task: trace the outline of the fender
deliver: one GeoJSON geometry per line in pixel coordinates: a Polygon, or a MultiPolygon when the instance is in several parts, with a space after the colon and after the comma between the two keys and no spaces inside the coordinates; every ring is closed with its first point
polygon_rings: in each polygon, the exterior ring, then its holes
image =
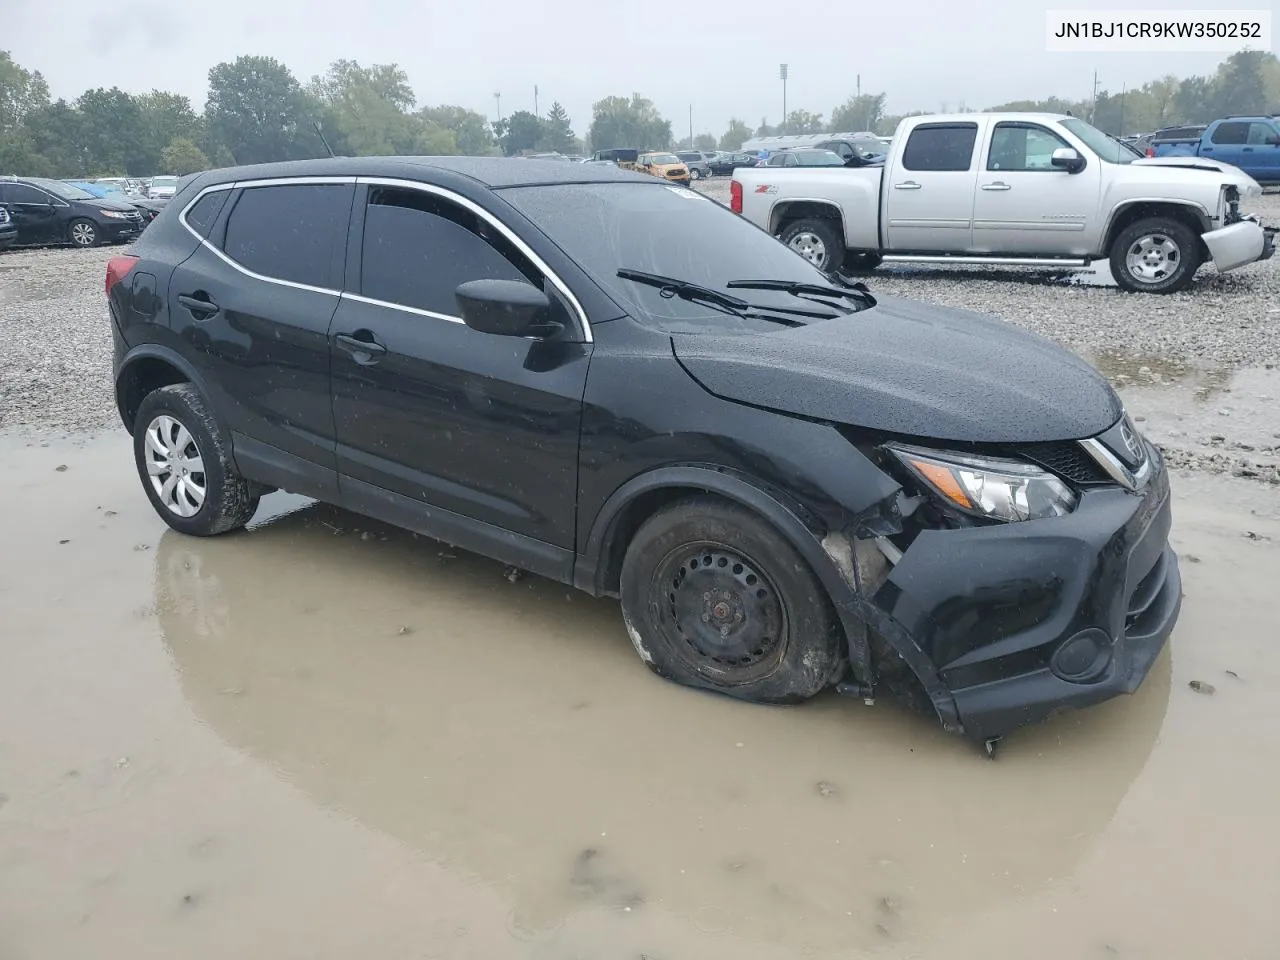
{"type": "Polygon", "coordinates": [[[1212,215],[1200,202],[1182,199],[1163,197],[1128,198],[1114,206],[1109,214],[1103,230],[1098,238],[1101,245],[1100,258],[1105,258],[1108,254],[1116,222],[1133,207],[1139,205],[1159,205],[1184,207],[1196,213],[1201,222],[1201,233],[1212,226],[1212,215]]]}
{"type": "MultiPolygon", "coordinates": [[[[210,396],[206,381],[191,363],[171,348],[152,342],[146,342],[129,349],[120,360],[114,379],[118,413],[127,430],[132,431],[133,425],[127,421],[120,399],[120,382],[135,363],[144,359],[155,359],[162,360],[182,373],[206,398],[210,396]]],[[[210,411],[220,427],[226,430],[226,436],[231,435],[215,406],[210,405],[210,411]]]]}

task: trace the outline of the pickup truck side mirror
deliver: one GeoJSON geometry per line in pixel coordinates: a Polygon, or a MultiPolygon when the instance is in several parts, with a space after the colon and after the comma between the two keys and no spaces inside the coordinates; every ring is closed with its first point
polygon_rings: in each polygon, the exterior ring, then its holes
{"type": "Polygon", "coordinates": [[[1268,137],[1266,141],[1269,145],[1276,146],[1280,146],[1280,135],[1273,135],[1268,137]]]}
{"type": "Polygon", "coordinates": [[[1064,169],[1069,173],[1077,173],[1085,168],[1085,160],[1074,148],[1057,148],[1051,156],[1051,163],[1053,167],[1064,169]]]}

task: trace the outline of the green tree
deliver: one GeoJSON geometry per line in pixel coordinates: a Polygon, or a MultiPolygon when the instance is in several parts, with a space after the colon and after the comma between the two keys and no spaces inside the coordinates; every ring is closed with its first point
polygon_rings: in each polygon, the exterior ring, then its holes
{"type": "Polygon", "coordinates": [[[322,149],[312,125],[320,109],[306,94],[290,71],[272,57],[242,56],[234,61],[219,63],[210,70],[205,119],[211,141],[227,150],[237,163],[242,164],[304,158],[317,155],[322,149]]]}
{"type": "Polygon", "coordinates": [[[782,124],[775,131],[781,135],[797,135],[821,133],[827,130],[821,114],[814,114],[802,109],[790,112],[782,124]]]}
{"type": "Polygon", "coordinates": [[[1167,75],[1157,80],[1151,81],[1143,87],[1150,99],[1153,116],[1151,126],[1152,130],[1171,125],[1175,122],[1174,113],[1178,88],[1178,78],[1172,75],[1167,75]]]}
{"type": "Polygon", "coordinates": [[[1276,60],[1273,54],[1255,50],[1244,50],[1231,55],[1219,67],[1209,86],[1209,110],[1217,117],[1232,115],[1259,115],[1268,112],[1266,77],[1263,64],[1267,60],[1276,60]]]}
{"type": "Polygon", "coordinates": [[[537,149],[544,136],[545,128],[542,119],[528,111],[516,111],[504,121],[504,131],[499,137],[503,152],[507,156],[514,156],[537,149]]]}
{"type": "Polygon", "coordinates": [[[163,91],[155,90],[135,98],[140,112],[141,139],[138,145],[140,157],[150,172],[156,172],[162,165],[161,159],[164,149],[175,140],[181,138],[193,140],[198,139],[200,123],[187,97],[163,91]]]}
{"type": "Polygon", "coordinates": [[[717,149],[717,141],[713,134],[705,132],[697,135],[694,139],[693,145],[694,149],[701,151],[713,151],[717,149]]]}
{"type": "Polygon", "coordinates": [[[829,128],[831,132],[848,133],[874,130],[884,111],[887,96],[883,93],[849,97],[845,102],[832,110],[829,128]]]}
{"type": "Polygon", "coordinates": [[[573,148],[575,140],[569,116],[563,106],[557,100],[552,105],[543,123],[542,135],[538,142],[538,149],[545,151],[570,152],[573,148]]]}
{"type": "Polygon", "coordinates": [[[49,103],[49,93],[47,83],[39,72],[28,71],[15,62],[7,51],[0,50],[0,140],[17,135],[19,128],[29,113],[49,103]]]}
{"type": "Polygon", "coordinates": [[[417,115],[425,122],[454,134],[457,151],[463,155],[478,156],[491,154],[495,146],[495,142],[487,121],[481,114],[460,106],[443,105],[424,108],[417,115]]]}
{"type": "Polygon", "coordinates": [[[165,172],[179,176],[183,176],[211,168],[209,160],[193,140],[186,137],[177,137],[170,142],[161,153],[160,168],[165,172]]]}
{"type": "Polygon", "coordinates": [[[719,144],[720,149],[727,151],[738,151],[746,140],[751,138],[751,130],[741,119],[731,118],[727,129],[720,139],[719,144]]]}
{"type": "Polygon", "coordinates": [[[644,150],[667,148],[673,140],[670,120],[663,119],[651,101],[636,93],[630,98],[615,96],[606,97],[593,104],[593,116],[589,136],[594,149],[633,148],[644,150]]]}
{"type": "Polygon", "coordinates": [[[1206,123],[1215,118],[1210,115],[1210,79],[1200,76],[1192,76],[1183,79],[1179,84],[1174,99],[1174,114],[1176,123],[1206,123]]]}
{"type": "Polygon", "coordinates": [[[150,167],[141,107],[131,95],[113,86],[110,90],[99,88],[86,91],[77,100],[75,106],[80,119],[80,133],[86,153],[87,176],[107,171],[116,171],[135,176],[148,175],[154,171],[150,167]]]}
{"type": "Polygon", "coordinates": [[[336,60],[325,74],[312,78],[307,92],[320,105],[324,115],[324,127],[333,131],[339,142],[334,148],[351,155],[403,155],[421,153],[425,145],[442,146],[451,142],[448,138],[423,140],[425,134],[438,132],[438,128],[421,117],[410,114],[415,102],[405,71],[396,64],[374,65],[367,68],[352,60],[336,60]]]}
{"type": "Polygon", "coordinates": [[[755,137],[767,137],[776,135],[778,131],[767,123],[767,118],[762,118],[761,123],[755,132],[755,137]]]}
{"type": "MultiPolygon", "coordinates": [[[[27,165],[7,168],[27,170],[31,175],[41,175],[53,177],[70,177],[87,175],[89,165],[81,129],[82,125],[79,113],[63,99],[36,108],[26,116],[21,138],[30,154],[27,165]]],[[[9,138],[1,138],[0,143],[0,155],[4,154],[9,138]]],[[[0,170],[6,169],[1,163],[0,170]]]]}

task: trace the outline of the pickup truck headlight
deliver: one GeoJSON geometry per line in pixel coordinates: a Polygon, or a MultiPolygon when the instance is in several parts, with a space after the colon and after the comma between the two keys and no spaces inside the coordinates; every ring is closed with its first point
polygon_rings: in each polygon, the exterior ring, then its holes
{"type": "Polygon", "coordinates": [[[112,219],[126,219],[127,215],[119,211],[107,210],[99,210],[99,213],[103,216],[112,219]]]}
{"type": "Polygon", "coordinates": [[[1008,522],[1056,517],[1070,513],[1077,504],[1077,495],[1059,479],[1038,467],[1018,460],[979,456],[890,443],[885,448],[931,491],[949,506],[971,516],[1008,522]]]}

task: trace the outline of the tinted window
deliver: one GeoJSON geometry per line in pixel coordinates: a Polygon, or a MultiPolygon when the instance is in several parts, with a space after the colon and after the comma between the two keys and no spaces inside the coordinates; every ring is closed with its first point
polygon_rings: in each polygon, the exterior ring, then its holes
{"type": "Polygon", "coordinates": [[[1252,122],[1250,126],[1247,142],[1252,145],[1262,145],[1269,144],[1276,135],[1276,131],[1269,125],[1261,122],[1252,122]]]}
{"type": "Polygon", "coordinates": [[[201,236],[207,238],[231,191],[227,190],[222,190],[207,194],[186,212],[186,223],[201,236]]]}
{"type": "Polygon", "coordinates": [[[844,166],[844,161],[838,154],[824,149],[823,151],[806,151],[795,154],[800,166],[844,166]]]}
{"type": "Polygon", "coordinates": [[[1068,147],[1067,142],[1042,127],[1002,123],[997,125],[992,137],[987,166],[988,170],[1021,171],[1052,171],[1051,158],[1055,150],[1068,147]]]}
{"type": "Polygon", "coordinates": [[[3,191],[2,197],[6,202],[18,204],[48,204],[52,202],[52,198],[47,194],[26,184],[11,183],[0,187],[3,191]]]}
{"type": "Polygon", "coordinates": [[[1248,138],[1249,124],[1245,122],[1223,122],[1215,130],[1210,140],[1215,144],[1223,144],[1230,145],[1246,143],[1248,138]]]}
{"type": "Polygon", "coordinates": [[[969,170],[978,128],[974,123],[953,125],[926,125],[917,127],[912,131],[903,153],[902,164],[905,169],[923,171],[964,171],[969,170]]]}
{"type": "Polygon", "coordinates": [[[454,291],[463,282],[487,278],[542,282],[535,269],[492,226],[466,209],[423,191],[376,187],[371,194],[365,216],[360,293],[366,297],[454,317],[458,312],[454,291]]]}
{"type": "Polygon", "coordinates": [[[332,268],[335,252],[346,237],[350,206],[350,187],[345,185],[304,184],[247,188],[234,206],[227,224],[224,251],[229,257],[253,272],[272,278],[321,287],[333,287],[332,268]]]}

